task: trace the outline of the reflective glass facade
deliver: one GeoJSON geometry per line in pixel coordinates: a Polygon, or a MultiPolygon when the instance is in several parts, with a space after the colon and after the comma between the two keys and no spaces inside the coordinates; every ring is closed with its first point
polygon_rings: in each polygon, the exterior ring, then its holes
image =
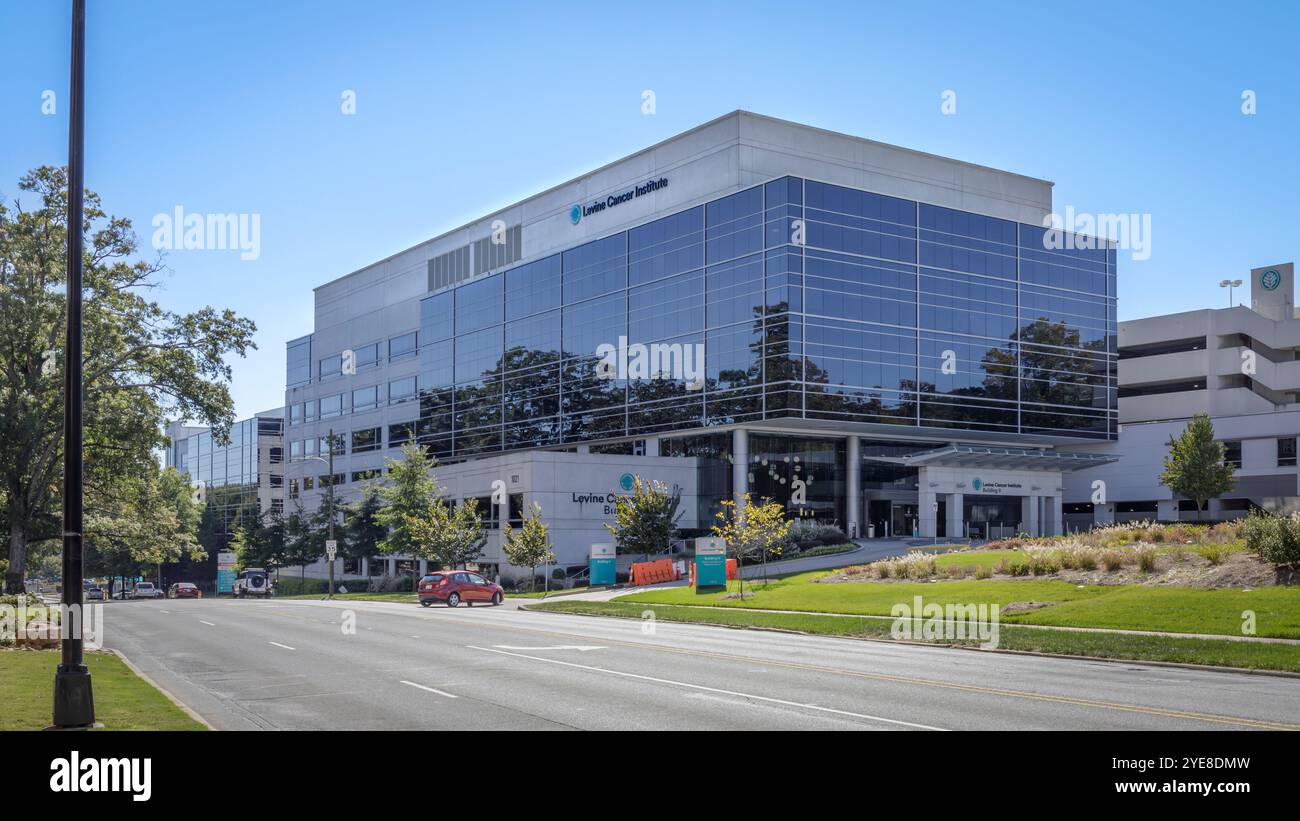
{"type": "Polygon", "coordinates": [[[422,301],[418,346],[420,368],[414,437],[443,459],[520,449],[665,433],[764,419],[791,418],[1107,439],[1116,437],[1115,254],[1114,249],[1049,249],[1043,228],[789,176],[428,296],[422,301]],[[597,345],[629,342],[705,344],[705,387],[691,392],[682,381],[598,379],[597,345]]]}
{"type": "Polygon", "coordinates": [[[273,508],[283,509],[283,418],[257,417],[236,422],[231,426],[228,444],[218,443],[210,430],[202,430],[173,442],[166,452],[166,464],[188,475],[192,483],[203,486],[208,507],[216,513],[219,534],[227,538],[242,517],[273,508]]]}
{"type": "MultiPolygon", "coordinates": [[[[1044,228],[800,178],[784,177],[423,297],[418,330],[394,327],[386,339],[354,347],[358,377],[344,389],[288,404],[289,425],[343,416],[334,428],[345,434],[349,416],[388,406],[393,413],[361,420],[363,449],[394,448],[414,438],[444,461],[520,449],[625,439],[771,419],[880,424],[915,431],[961,431],[1109,439],[1116,438],[1115,250],[1068,242],[1055,250],[1044,228]],[[597,347],[623,338],[630,343],[704,345],[704,387],[690,391],[683,380],[600,378],[597,347]],[[359,376],[386,362],[418,361],[418,375],[359,376]]],[[[287,387],[338,379],[342,351],[316,351],[312,335],[287,345],[287,387]]]]}

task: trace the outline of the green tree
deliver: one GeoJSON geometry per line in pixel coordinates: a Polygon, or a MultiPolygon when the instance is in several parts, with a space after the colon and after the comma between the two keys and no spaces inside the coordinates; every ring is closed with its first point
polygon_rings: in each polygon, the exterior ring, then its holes
{"type": "MultiPolygon", "coordinates": [[[[107,216],[95,192],[86,191],[83,230],[85,236],[83,340],[86,516],[105,522],[124,510],[131,495],[154,491],[131,480],[157,468],[153,453],[165,442],[161,432],[167,418],[193,419],[212,426],[222,437],[232,421],[233,406],[227,387],[231,370],[224,357],[253,348],[253,322],[209,307],[182,314],[167,311],[146,297],[163,269],[161,262],[132,261],[139,246],[129,220],[107,216]]],[[[65,169],[44,166],[24,174],[17,187],[37,200],[35,209],[0,204],[0,472],[8,546],[5,590],[21,593],[29,545],[60,538],[63,403],[61,355],[65,330],[67,177],[65,169]]]]}
{"type": "Polygon", "coordinates": [[[1205,503],[1231,490],[1234,484],[1233,468],[1225,463],[1225,448],[1222,442],[1215,441],[1212,423],[1208,414],[1196,414],[1179,437],[1171,437],[1168,444],[1169,452],[1164,458],[1164,469],[1159,481],[1178,496],[1196,501],[1198,521],[1205,503]]]}
{"type": "Polygon", "coordinates": [[[427,515],[405,517],[405,525],[410,531],[413,546],[409,552],[414,556],[432,561],[445,568],[458,568],[479,558],[487,538],[477,506],[477,499],[470,497],[459,506],[453,507],[439,500],[432,506],[427,515]]]}
{"type": "Polygon", "coordinates": [[[540,505],[534,501],[526,514],[520,529],[516,531],[507,523],[503,532],[503,553],[512,565],[529,568],[530,588],[535,588],[535,567],[555,561],[555,556],[549,545],[548,525],[541,519],[542,511],[540,505]]]}
{"type": "Polygon", "coordinates": [[[300,505],[284,520],[284,562],[286,566],[299,566],[301,579],[305,581],[305,566],[324,556],[328,529],[328,511],[326,505],[322,505],[314,512],[306,512],[300,505]]]}
{"type": "Polygon", "coordinates": [[[122,478],[111,487],[111,492],[100,491],[97,506],[86,513],[85,534],[88,541],[93,542],[99,561],[119,573],[147,570],[157,572],[162,564],[176,561],[185,555],[192,561],[202,561],[207,555],[196,539],[197,517],[187,484],[175,471],[159,472],[155,463],[152,473],[122,478]]]}
{"type": "Polygon", "coordinates": [[[614,536],[617,552],[621,554],[640,554],[647,557],[651,554],[665,552],[677,531],[677,524],[683,512],[679,511],[681,497],[680,488],[675,486],[670,490],[664,482],[644,480],[638,475],[634,479],[634,488],[632,494],[616,496],[614,522],[603,525],[614,536]]]}
{"type": "Polygon", "coordinates": [[[416,444],[408,443],[403,446],[400,459],[386,459],[389,483],[377,489],[382,505],[375,515],[376,521],[386,530],[386,534],[378,543],[379,550],[386,553],[398,553],[427,558],[431,557],[428,541],[434,528],[444,523],[447,515],[445,493],[431,473],[437,461],[416,444]]]}
{"type": "Polygon", "coordinates": [[[448,533],[442,555],[443,560],[450,568],[460,568],[480,558],[487,540],[487,535],[478,506],[478,498],[470,497],[462,501],[448,517],[448,533]]]}
{"type": "Polygon", "coordinates": [[[387,535],[387,530],[377,517],[382,506],[378,485],[366,486],[360,499],[344,508],[342,537],[339,546],[341,556],[346,559],[357,560],[373,556],[380,552],[380,544],[387,535]]]}

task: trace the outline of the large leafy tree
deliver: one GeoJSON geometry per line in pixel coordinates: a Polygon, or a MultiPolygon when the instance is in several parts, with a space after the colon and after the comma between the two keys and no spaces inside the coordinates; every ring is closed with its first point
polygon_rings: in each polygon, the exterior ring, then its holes
{"type": "Polygon", "coordinates": [[[1196,501],[1198,520],[1206,502],[1231,490],[1234,483],[1233,468],[1225,463],[1225,447],[1221,442],[1215,441],[1213,428],[1209,415],[1197,413],[1178,437],[1171,437],[1168,444],[1169,452],[1164,458],[1164,470],[1160,477],[1160,482],[1177,495],[1196,501]]]}
{"type": "Polygon", "coordinates": [[[207,555],[197,541],[198,511],[184,476],[169,468],[160,472],[155,465],[152,472],[119,478],[110,488],[97,494],[97,503],[86,517],[85,528],[87,541],[93,545],[97,564],[115,575],[140,572],[159,572],[160,565],[186,557],[191,561],[202,561],[207,555]]]}
{"type": "MultiPolygon", "coordinates": [[[[162,262],[135,259],[139,247],[130,221],[106,215],[95,192],[86,191],[82,231],[85,236],[83,342],[86,505],[89,519],[112,517],[158,489],[137,479],[157,472],[154,451],[164,443],[161,431],[166,418],[192,419],[214,427],[221,437],[232,422],[233,405],[227,386],[231,371],[224,358],[231,352],[242,356],[253,344],[253,322],[209,306],[184,315],[165,310],[147,297],[162,271],[162,262]]],[[[62,353],[65,328],[67,177],[65,169],[43,165],[21,177],[18,189],[35,202],[31,209],[22,200],[0,205],[0,483],[3,487],[3,516],[8,544],[5,591],[21,592],[29,545],[60,538],[59,510],[62,479],[62,353]]]]}

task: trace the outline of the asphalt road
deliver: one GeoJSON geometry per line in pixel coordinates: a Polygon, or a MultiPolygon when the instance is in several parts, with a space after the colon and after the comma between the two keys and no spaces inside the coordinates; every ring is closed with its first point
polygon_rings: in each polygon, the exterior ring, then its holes
{"type": "Polygon", "coordinates": [[[115,602],[105,606],[106,646],[120,650],[151,678],[219,729],[590,729],[613,730],[804,729],[827,730],[1237,729],[1300,728],[1300,679],[1152,666],[1035,657],[701,626],[525,612],[512,606],[455,609],[372,602],[207,600],[115,602]]]}

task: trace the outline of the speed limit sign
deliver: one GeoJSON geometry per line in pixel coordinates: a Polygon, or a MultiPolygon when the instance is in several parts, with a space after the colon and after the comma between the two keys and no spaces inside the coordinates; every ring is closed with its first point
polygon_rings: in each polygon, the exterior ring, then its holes
{"type": "Polygon", "coordinates": [[[328,561],[334,561],[337,553],[337,540],[327,540],[325,543],[325,550],[328,561]]]}

